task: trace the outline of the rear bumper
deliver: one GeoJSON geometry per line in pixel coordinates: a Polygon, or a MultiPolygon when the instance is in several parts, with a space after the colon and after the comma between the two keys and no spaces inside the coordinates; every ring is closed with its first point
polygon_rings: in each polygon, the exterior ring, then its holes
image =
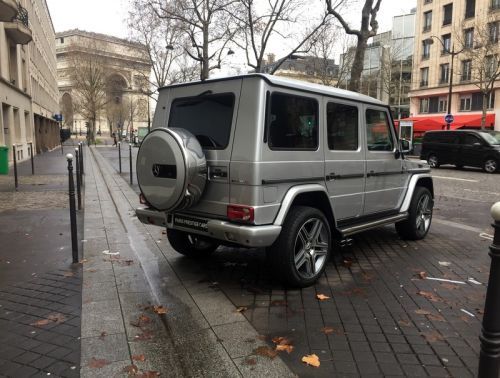
{"type": "Polygon", "coordinates": [[[207,236],[215,239],[248,247],[267,247],[272,245],[278,237],[281,231],[281,226],[271,225],[250,226],[237,224],[221,220],[211,219],[207,220],[207,231],[202,231],[186,227],[174,226],[172,222],[168,221],[165,213],[145,208],[140,208],[136,210],[137,218],[143,223],[151,224],[198,234],[207,236]]]}

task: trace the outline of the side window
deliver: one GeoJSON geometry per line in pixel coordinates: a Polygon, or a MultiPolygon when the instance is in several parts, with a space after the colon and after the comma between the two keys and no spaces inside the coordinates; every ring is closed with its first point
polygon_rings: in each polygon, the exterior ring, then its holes
{"type": "Polygon", "coordinates": [[[466,145],[472,145],[475,143],[481,143],[481,140],[476,136],[471,134],[467,134],[466,136],[465,134],[464,143],[466,145]]]}
{"type": "Polygon", "coordinates": [[[271,95],[270,108],[268,118],[269,126],[268,124],[269,134],[268,141],[270,149],[303,150],[316,150],[318,146],[318,103],[315,99],[280,93],[274,93],[271,95]]]}
{"type": "Polygon", "coordinates": [[[330,150],[358,150],[358,108],[355,106],[340,104],[329,102],[327,105],[327,124],[328,146],[330,150]]]}
{"type": "Polygon", "coordinates": [[[393,140],[390,129],[390,125],[387,114],[386,112],[381,110],[367,109],[366,114],[367,140],[367,146],[369,151],[392,151],[394,147],[393,140]]]}

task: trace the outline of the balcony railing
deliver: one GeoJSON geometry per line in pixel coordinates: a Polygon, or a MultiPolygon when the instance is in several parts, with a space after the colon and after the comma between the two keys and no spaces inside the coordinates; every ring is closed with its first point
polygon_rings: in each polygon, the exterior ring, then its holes
{"type": "Polygon", "coordinates": [[[15,20],[20,21],[24,26],[28,28],[29,27],[29,23],[28,12],[25,8],[20,5],[18,7],[18,13],[14,19],[15,20]]]}

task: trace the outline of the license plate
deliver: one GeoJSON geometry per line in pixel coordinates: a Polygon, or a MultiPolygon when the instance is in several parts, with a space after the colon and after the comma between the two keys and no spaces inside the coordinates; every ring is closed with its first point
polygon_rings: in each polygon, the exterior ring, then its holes
{"type": "Polygon", "coordinates": [[[206,232],[208,231],[207,220],[195,218],[184,216],[178,215],[174,215],[174,219],[173,222],[174,226],[193,229],[200,231],[206,232]]]}

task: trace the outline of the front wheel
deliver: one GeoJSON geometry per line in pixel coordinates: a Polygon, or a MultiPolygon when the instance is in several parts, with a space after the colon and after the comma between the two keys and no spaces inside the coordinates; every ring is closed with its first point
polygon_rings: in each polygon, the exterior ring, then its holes
{"type": "Polygon", "coordinates": [[[433,201],[431,193],[426,187],[415,187],[415,191],[410,206],[408,219],[395,224],[398,233],[403,239],[414,240],[419,240],[424,238],[429,231],[432,219],[433,207],[433,201]]]}
{"type": "Polygon", "coordinates": [[[488,173],[494,173],[498,168],[498,162],[494,159],[489,158],[484,162],[483,167],[484,171],[488,173]]]}
{"type": "Polygon", "coordinates": [[[440,164],[439,165],[439,161],[436,155],[434,154],[430,154],[428,157],[427,161],[430,167],[433,168],[439,168],[440,164]]]}
{"type": "Polygon", "coordinates": [[[176,251],[186,256],[196,258],[208,257],[218,248],[218,244],[214,241],[208,238],[198,235],[172,229],[167,229],[167,236],[170,244],[176,251]]]}
{"type": "Polygon", "coordinates": [[[305,287],[314,284],[323,272],[330,255],[331,241],[331,234],[328,221],[322,212],[315,208],[304,206],[296,206],[291,208],[284,223],[280,235],[274,244],[270,248],[268,255],[275,270],[286,284],[296,287],[305,287]]]}

